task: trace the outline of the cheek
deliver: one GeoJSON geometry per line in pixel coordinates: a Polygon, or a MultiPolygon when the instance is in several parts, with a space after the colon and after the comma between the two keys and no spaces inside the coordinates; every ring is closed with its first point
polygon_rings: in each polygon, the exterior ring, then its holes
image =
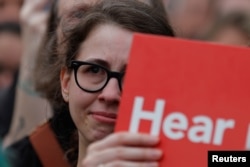
{"type": "Polygon", "coordinates": [[[85,118],[88,111],[88,108],[93,104],[96,99],[96,95],[94,94],[85,92],[80,89],[76,84],[72,83],[70,83],[69,88],[69,107],[70,113],[76,125],[83,121],[84,117],[85,118]]]}

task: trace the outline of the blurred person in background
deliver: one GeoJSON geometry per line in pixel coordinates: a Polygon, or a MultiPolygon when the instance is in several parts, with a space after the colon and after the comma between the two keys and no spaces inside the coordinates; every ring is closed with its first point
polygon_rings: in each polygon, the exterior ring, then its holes
{"type": "Polygon", "coordinates": [[[21,58],[21,54],[22,50],[20,26],[17,22],[0,22],[0,139],[1,139],[6,135],[9,130],[13,112],[14,107],[15,91],[16,84],[17,80],[18,70],[21,58]]]}
{"type": "Polygon", "coordinates": [[[5,21],[19,21],[19,15],[20,9],[22,5],[23,0],[0,0],[0,22],[5,21]]]}
{"type": "Polygon", "coordinates": [[[6,134],[8,132],[12,116],[14,105],[15,93],[15,89],[19,64],[20,64],[21,52],[21,43],[19,19],[19,12],[22,4],[22,0],[0,0],[0,139],[2,139],[6,134]]]}
{"type": "Polygon", "coordinates": [[[18,140],[30,133],[37,125],[43,123],[50,115],[50,107],[46,100],[40,97],[40,95],[34,90],[33,79],[34,63],[38,54],[40,45],[46,29],[49,8],[48,3],[51,0],[26,0],[21,8],[20,19],[22,31],[22,56],[17,84],[18,85],[14,88],[16,91],[16,97],[14,102],[14,108],[12,120],[10,129],[9,133],[5,137],[3,143],[5,147],[18,140]]]}
{"type": "Polygon", "coordinates": [[[0,23],[0,91],[8,87],[12,84],[14,77],[14,75],[17,71],[19,67],[21,56],[22,47],[21,46],[21,33],[20,26],[18,23],[12,22],[4,22],[0,23]]]}
{"type": "Polygon", "coordinates": [[[217,0],[162,0],[170,20],[170,22],[175,30],[178,37],[184,38],[188,38],[193,39],[205,32],[209,29],[212,24],[214,20],[214,14],[215,1],[217,0]]]}
{"type": "Polygon", "coordinates": [[[214,24],[210,30],[199,39],[209,41],[228,45],[243,46],[248,46],[250,43],[250,11],[249,13],[242,11],[236,11],[222,15],[215,20],[214,24]]]}
{"type": "Polygon", "coordinates": [[[231,14],[229,13],[244,12],[249,13],[250,11],[250,0],[216,0],[216,12],[221,15],[224,16],[231,14]]]}

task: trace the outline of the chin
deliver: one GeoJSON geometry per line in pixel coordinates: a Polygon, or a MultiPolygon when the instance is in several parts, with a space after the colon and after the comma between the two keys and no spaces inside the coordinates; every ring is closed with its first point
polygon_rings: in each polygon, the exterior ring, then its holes
{"type": "Polygon", "coordinates": [[[113,130],[108,132],[106,131],[107,132],[103,131],[96,131],[93,135],[93,142],[96,141],[100,140],[113,133],[114,131],[113,130]]]}

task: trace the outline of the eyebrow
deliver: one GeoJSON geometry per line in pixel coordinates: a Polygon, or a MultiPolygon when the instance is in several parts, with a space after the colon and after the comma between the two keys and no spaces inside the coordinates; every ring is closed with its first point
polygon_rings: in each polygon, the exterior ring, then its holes
{"type": "MultiPolygon", "coordinates": [[[[92,59],[84,60],[84,61],[96,64],[100,65],[108,69],[110,69],[111,68],[109,63],[107,61],[100,59],[94,58],[90,58],[92,59]]],[[[127,65],[124,65],[120,70],[124,72],[125,72],[127,65]]]]}
{"type": "Polygon", "coordinates": [[[106,61],[105,60],[92,58],[93,59],[86,60],[86,62],[94,63],[102,66],[108,68],[110,68],[110,64],[106,61]]]}

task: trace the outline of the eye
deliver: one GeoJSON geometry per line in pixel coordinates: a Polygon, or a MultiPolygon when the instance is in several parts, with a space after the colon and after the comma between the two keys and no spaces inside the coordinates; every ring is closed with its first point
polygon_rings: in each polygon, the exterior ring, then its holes
{"type": "Polygon", "coordinates": [[[85,66],[81,66],[80,69],[81,73],[85,75],[93,76],[97,77],[95,76],[99,76],[106,75],[106,74],[105,70],[101,67],[97,65],[83,65],[85,66]]]}
{"type": "Polygon", "coordinates": [[[93,65],[91,66],[89,66],[88,70],[87,68],[87,72],[97,73],[101,71],[102,70],[99,66],[93,65]]]}
{"type": "Polygon", "coordinates": [[[98,77],[98,78],[102,77],[106,77],[107,75],[106,70],[100,66],[95,64],[83,64],[85,65],[81,65],[78,70],[77,72],[79,76],[80,75],[81,75],[85,77],[96,77],[94,78],[98,77]]]}

